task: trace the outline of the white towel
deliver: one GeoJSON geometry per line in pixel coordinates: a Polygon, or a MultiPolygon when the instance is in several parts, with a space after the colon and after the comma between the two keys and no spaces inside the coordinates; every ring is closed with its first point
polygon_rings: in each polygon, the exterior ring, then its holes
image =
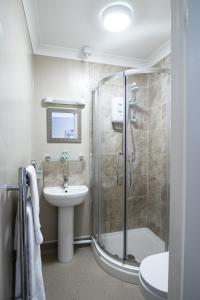
{"type": "MultiPolygon", "coordinates": [[[[28,247],[28,260],[29,282],[30,300],[44,300],[46,299],[45,295],[43,279],[42,272],[42,267],[41,258],[40,245],[35,245],[35,235],[33,209],[32,202],[29,197],[27,201],[26,209],[27,217],[27,225],[28,247]]],[[[16,222],[15,235],[15,246],[17,251],[16,260],[16,272],[15,291],[15,295],[16,299],[21,299],[21,278],[20,257],[20,253],[19,218],[19,213],[17,212],[16,222]]]]}
{"type": "Polygon", "coordinates": [[[33,209],[34,227],[35,237],[35,241],[36,245],[40,245],[43,241],[43,237],[41,231],[41,226],[39,216],[39,199],[37,182],[37,178],[35,170],[33,166],[31,165],[26,168],[26,169],[29,180],[31,196],[31,200],[33,209]]]}

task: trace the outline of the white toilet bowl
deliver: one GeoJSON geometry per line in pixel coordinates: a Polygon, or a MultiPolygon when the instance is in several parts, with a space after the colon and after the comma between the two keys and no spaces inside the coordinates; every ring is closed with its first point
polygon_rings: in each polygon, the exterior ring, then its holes
{"type": "Polygon", "coordinates": [[[145,299],[146,300],[162,300],[167,299],[168,295],[168,272],[169,254],[168,252],[164,252],[164,253],[153,255],[146,258],[141,262],[139,275],[140,285],[140,289],[145,299]]]}

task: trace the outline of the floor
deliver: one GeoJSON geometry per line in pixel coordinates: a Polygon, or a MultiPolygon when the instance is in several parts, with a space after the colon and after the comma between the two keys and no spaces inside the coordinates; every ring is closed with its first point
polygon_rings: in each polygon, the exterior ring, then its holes
{"type": "Polygon", "coordinates": [[[101,269],[94,259],[91,249],[87,247],[76,249],[74,257],[72,262],[67,264],[62,264],[58,263],[57,258],[55,254],[47,254],[43,256],[43,274],[47,300],[123,300],[144,300],[140,293],[138,286],[123,282],[111,276],[101,269]]]}
{"type": "MultiPolygon", "coordinates": [[[[161,253],[165,251],[165,245],[163,241],[149,229],[145,227],[141,228],[128,230],[127,241],[128,254],[134,256],[137,262],[141,262],[144,258],[150,255],[161,253]]],[[[101,234],[101,240],[102,244],[107,251],[112,254],[121,257],[123,256],[123,231],[107,233],[101,234]]]]}

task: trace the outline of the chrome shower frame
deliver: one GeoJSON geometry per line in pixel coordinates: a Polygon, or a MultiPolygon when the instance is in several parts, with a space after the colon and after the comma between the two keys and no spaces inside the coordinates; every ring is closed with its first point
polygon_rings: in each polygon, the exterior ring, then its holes
{"type": "MultiPolygon", "coordinates": [[[[97,87],[93,91],[93,96],[95,95],[95,91],[98,95],[98,109],[100,108],[100,104],[101,88],[108,82],[113,79],[122,78],[124,79],[124,84],[125,88],[124,93],[124,117],[123,124],[126,126],[123,126],[123,151],[125,164],[124,165],[124,211],[123,216],[124,220],[123,225],[123,259],[117,259],[111,254],[104,250],[99,243],[100,239],[101,227],[100,202],[100,183],[98,186],[98,199],[96,199],[98,203],[98,230],[97,237],[94,235],[92,239],[92,247],[96,259],[102,267],[104,269],[111,274],[116,277],[122,280],[132,283],[138,283],[139,264],[130,264],[127,260],[127,206],[128,192],[129,184],[127,178],[128,163],[126,146],[128,138],[128,129],[127,131],[129,120],[129,102],[127,98],[127,78],[129,75],[152,74],[159,74],[166,73],[170,74],[170,68],[155,68],[153,67],[151,68],[131,69],[120,72],[115,73],[102,79],[99,83],[97,87]]],[[[168,250],[169,232],[169,206],[170,170],[170,133],[171,113],[170,115],[171,107],[170,99],[167,111],[168,132],[167,137],[167,204],[166,215],[167,225],[165,229],[166,233],[165,248],[166,252],[168,250]]],[[[97,156],[98,156],[98,175],[100,180],[100,148],[99,148],[97,156]]],[[[99,137],[98,140],[97,145],[101,148],[101,142],[99,137]]],[[[99,129],[101,125],[100,118],[97,119],[99,129]]]]}

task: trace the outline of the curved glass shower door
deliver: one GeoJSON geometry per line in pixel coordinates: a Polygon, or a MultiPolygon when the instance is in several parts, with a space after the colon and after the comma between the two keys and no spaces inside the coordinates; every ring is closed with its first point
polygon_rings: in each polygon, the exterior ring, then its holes
{"type": "Polygon", "coordinates": [[[169,143],[168,135],[170,123],[169,111],[170,103],[170,76],[167,69],[153,68],[145,71],[131,70],[115,74],[101,81],[93,96],[93,173],[94,191],[93,195],[94,201],[94,234],[99,244],[104,251],[111,256],[137,266],[147,256],[165,251],[168,245],[169,185],[168,167],[169,143]]]}

